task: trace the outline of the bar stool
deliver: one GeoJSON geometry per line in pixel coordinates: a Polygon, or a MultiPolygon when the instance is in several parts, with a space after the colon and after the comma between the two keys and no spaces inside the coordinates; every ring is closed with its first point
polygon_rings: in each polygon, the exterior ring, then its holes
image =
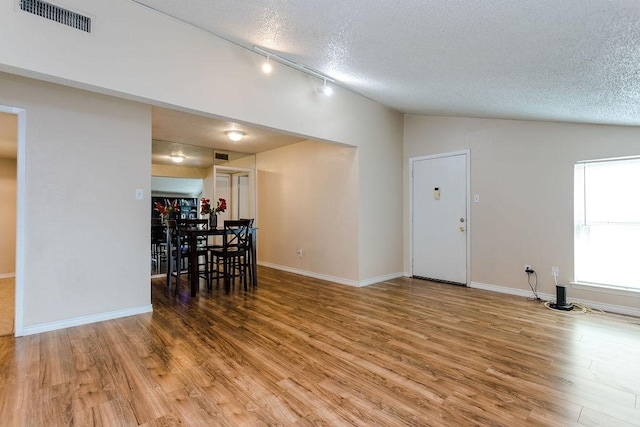
{"type": "MultiPolygon", "coordinates": [[[[247,292],[248,258],[251,237],[249,231],[251,220],[224,220],[224,230],[222,247],[215,247],[210,249],[210,253],[213,258],[212,262],[218,266],[221,262],[223,268],[222,275],[224,282],[226,292],[229,293],[232,279],[235,281],[236,277],[243,279],[244,288],[247,292]]],[[[218,267],[215,276],[217,285],[219,284],[220,274],[218,267]]]]}

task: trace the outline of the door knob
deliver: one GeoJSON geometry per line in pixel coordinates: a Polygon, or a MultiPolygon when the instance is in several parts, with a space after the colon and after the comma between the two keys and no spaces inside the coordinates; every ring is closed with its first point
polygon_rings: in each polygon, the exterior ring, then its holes
{"type": "Polygon", "coordinates": [[[458,228],[460,229],[459,230],[460,232],[464,232],[465,230],[466,229],[462,226],[458,228]]]}

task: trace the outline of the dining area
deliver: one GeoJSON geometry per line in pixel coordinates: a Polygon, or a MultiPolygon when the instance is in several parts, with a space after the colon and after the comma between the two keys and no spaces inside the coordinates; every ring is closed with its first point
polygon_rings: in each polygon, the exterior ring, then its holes
{"type": "Polygon", "coordinates": [[[189,218],[184,215],[176,215],[180,207],[168,200],[164,202],[154,202],[154,210],[159,213],[160,218],[152,218],[151,229],[151,255],[152,273],[162,271],[166,277],[167,292],[177,295],[182,287],[187,286],[191,297],[197,296],[203,283],[208,291],[223,286],[225,293],[229,293],[238,284],[245,291],[257,287],[257,278],[256,235],[257,230],[254,226],[254,219],[225,219],[218,222],[218,215],[226,211],[227,206],[225,198],[219,198],[213,207],[209,199],[202,197],[200,201],[200,218],[189,218]]]}

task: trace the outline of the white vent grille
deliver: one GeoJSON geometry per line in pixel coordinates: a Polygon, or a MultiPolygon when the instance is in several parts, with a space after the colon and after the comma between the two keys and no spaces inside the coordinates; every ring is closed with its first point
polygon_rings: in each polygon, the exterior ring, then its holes
{"type": "Polygon", "coordinates": [[[40,0],[20,0],[20,9],[27,12],[43,17],[73,28],[90,33],[91,31],[91,18],[51,4],[40,0]]]}

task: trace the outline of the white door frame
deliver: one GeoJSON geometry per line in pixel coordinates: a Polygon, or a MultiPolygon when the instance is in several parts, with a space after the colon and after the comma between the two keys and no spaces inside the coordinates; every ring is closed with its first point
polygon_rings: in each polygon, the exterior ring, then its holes
{"type": "Polygon", "coordinates": [[[409,223],[409,251],[410,273],[413,277],[413,198],[413,181],[414,163],[418,161],[464,155],[466,160],[466,212],[466,285],[469,286],[470,282],[471,238],[471,213],[470,204],[471,200],[470,161],[470,150],[463,150],[445,153],[409,158],[409,223]]]}
{"type": "Polygon", "coordinates": [[[249,177],[249,191],[251,202],[250,210],[253,214],[254,222],[254,227],[257,227],[258,216],[257,197],[257,186],[255,169],[224,166],[220,166],[214,165],[213,172],[213,194],[216,195],[216,177],[218,172],[232,175],[233,173],[244,172],[248,173],[249,177]]]}
{"type": "Polygon", "coordinates": [[[15,337],[23,336],[24,320],[24,291],[25,257],[26,225],[25,226],[26,212],[26,116],[26,110],[20,108],[0,105],[0,112],[13,114],[17,115],[18,124],[17,135],[17,174],[16,181],[17,185],[16,216],[15,281],[15,316],[14,323],[15,337]]]}

